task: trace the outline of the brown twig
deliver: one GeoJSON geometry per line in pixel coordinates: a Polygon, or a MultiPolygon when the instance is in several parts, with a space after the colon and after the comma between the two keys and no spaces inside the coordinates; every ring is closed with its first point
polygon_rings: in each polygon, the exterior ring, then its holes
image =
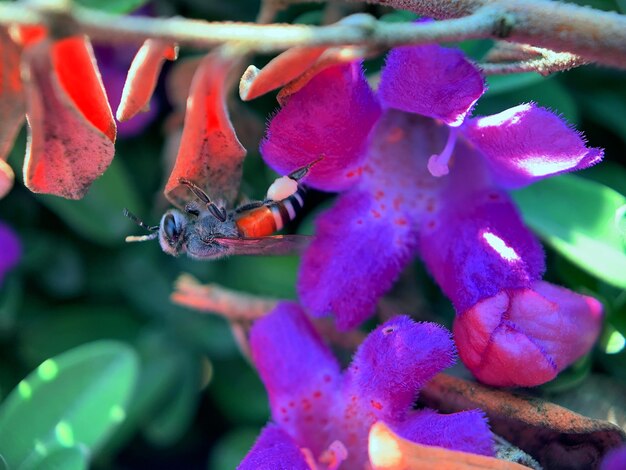
{"type": "Polygon", "coordinates": [[[509,62],[501,62],[497,63],[489,62],[478,64],[485,75],[508,74],[526,72],[536,72],[545,76],[551,73],[570,69],[588,63],[583,59],[576,55],[565,52],[556,52],[542,48],[530,47],[527,52],[533,52],[539,57],[509,62]]]}
{"type": "Polygon", "coordinates": [[[252,321],[263,316],[275,307],[277,300],[264,297],[255,296],[228,289],[215,284],[202,284],[189,274],[182,274],[175,283],[175,291],[170,295],[173,302],[199,311],[219,314],[232,321],[252,321]]]}
{"type": "MultiPolygon", "coordinates": [[[[446,0],[371,0],[371,2],[407,9],[445,20],[422,24],[381,22],[368,15],[358,15],[359,20],[344,24],[320,26],[217,22],[209,22],[179,18],[156,18],[129,16],[119,16],[77,7],[66,13],[79,29],[96,41],[140,43],[149,38],[161,39],[189,46],[204,48],[225,43],[237,43],[246,51],[274,52],[297,46],[338,45],[361,45],[387,47],[400,45],[455,41],[477,38],[495,38],[528,44],[577,55],[587,61],[626,69],[626,16],[571,4],[546,0],[458,0],[454,2],[446,0]]],[[[19,3],[0,3],[0,24],[44,24],[50,21],[50,9],[19,3]]]]}

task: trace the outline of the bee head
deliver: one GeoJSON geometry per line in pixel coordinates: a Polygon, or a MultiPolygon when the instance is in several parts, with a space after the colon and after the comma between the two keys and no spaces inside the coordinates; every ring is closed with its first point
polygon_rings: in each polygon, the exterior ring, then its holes
{"type": "Polygon", "coordinates": [[[185,251],[184,240],[185,242],[185,233],[188,221],[186,215],[175,209],[171,209],[164,214],[161,220],[159,228],[159,242],[163,251],[176,257],[185,251]]]}

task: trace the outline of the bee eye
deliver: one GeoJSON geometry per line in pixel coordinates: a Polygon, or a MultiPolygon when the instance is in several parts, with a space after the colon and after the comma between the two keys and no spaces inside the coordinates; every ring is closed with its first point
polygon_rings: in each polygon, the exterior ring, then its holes
{"type": "Polygon", "coordinates": [[[167,214],[164,219],[163,223],[163,227],[165,234],[168,239],[173,240],[177,239],[180,234],[180,230],[178,228],[176,224],[175,217],[171,214],[167,214]]]}

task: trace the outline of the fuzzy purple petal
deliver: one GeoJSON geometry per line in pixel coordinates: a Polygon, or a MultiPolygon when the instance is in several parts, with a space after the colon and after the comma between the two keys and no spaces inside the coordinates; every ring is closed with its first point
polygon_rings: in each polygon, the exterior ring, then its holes
{"type": "Polygon", "coordinates": [[[523,223],[515,207],[506,194],[494,189],[486,189],[473,193],[468,193],[463,204],[456,201],[442,209],[432,225],[425,224],[420,237],[420,248],[422,256],[432,274],[446,295],[451,299],[457,310],[461,312],[483,299],[494,295],[506,288],[526,288],[531,282],[540,278],[544,270],[544,256],[542,248],[536,238],[523,223]]]}
{"type": "Polygon", "coordinates": [[[440,179],[433,178],[427,170],[428,157],[445,146],[447,126],[437,124],[430,119],[389,109],[381,118],[371,133],[367,156],[357,188],[341,196],[334,207],[318,218],[315,239],[305,254],[301,265],[298,288],[302,303],[314,316],[335,313],[339,329],[349,329],[371,316],[380,297],[390,289],[402,270],[417,252],[419,220],[435,207],[440,179]]]}
{"type": "Polygon", "coordinates": [[[296,443],[280,426],[274,424],[270,424],[263,429],[256,442],[252,448],[237,468],[239,470],[311,470],[303,454],[296,443]]]}
{"type": "Polygon", "coordinates": [[[387,213],[377,211],[373,200],[367,193],[354,190],[339,197],[334,207],[317,218],[315,239],[303,256],[299,274],[298,287],[301,301],[311,314],[320,316],[333,312],[336,316],[337,327],[341,330],[346,330],[354,327],[373,314],[379,298],[390,289],[402,270],[411,259],[415,251],[415,235],[405,220],[401,226],[387,213]]]}
{"type": "Polygon", "coordinates": [[[416,323],[407,316],[399,316],[385,323],[369,334],[357,351],[350,367],[346,373],[346,394],[357,396],[362,414],[373,413],[377,419],[394,424],[405,418],[417,397],[420,388],[437,373],[453,364],[455,357],[454,345],[449,332],[441,326],[431,323],[416,323]]]}
{"type": "Polygon", "coordinates": [[[293,437],[300,446],[310,448],[316,455],[325,449],[331,442],[323,430],[328,423],[334,399],[334,394],[339,384],[341,377],[339,365],[329,349],[323,342],[300,307],[296,303],[282,302],[271,313],[255,322],[250,333],[250,342],[253,361],[268,392],[272,415],[275,421],[293,437]]]}
{"type": "Polygon", "coordinates": [[[623,445],[621,448],[614,449],[607,454],[601,463],[600,470],[621,470],[626,469],[626,445],[623,445]]]}
{"type": "Polygon", "coordinates": [[[524,289],[505,289],[492,297],[482,300],[466,311],[460,312],[454,322],[454,334],[459,353],[465,364],[477,378],[486,383],[497,386],[537,386],[553,379],[559,372],[589,351],[599,334],[602,324],[602,306],[597,300],[542,281],[538,281],[524,289]]]}
{"type": "Polygon", "coordinates": [[[408,419],[393,426],[394,431],[404,438],[417,443],[432,446],[436,446],[458,451],[466,452],[489,456],[494,456],[493,438],[487,423],[487,419],[481,410],[472,410],[449,414],[441,414],[429,409],[415,411],[408,419]]]}
{"type": "Polygon", "coordinates": [[[434,118],[440,119],[450,126],[458,126],[462,124],[470,110],[485,91],[484,79],[478,69],[466,59],[460,50],[445,48],[435,45],[425,45],[423,46],[408,46],[395,48],[389,53],[382,74],[378,93],[383,107],[389,107],[434,118]]]}
{"type": "Polygon", "coordinates": [[[261,152],[268,165],[281,174],[287,174],[312,162],[320,157],[325,157],[312,168],[305,180],[306,184],[315,188],[328,191],[340,191],[355,184],[359,167],[363,160],[367,137],[372,127],[380,115],[380,108],[358,64],[351,64],[328,68],[321,72],[299,91],[290,97],[287,103],[270,122],[265,139],[261,146],[261,152]]]}
{"type": "Polygon", "coordinates": [[[15,232],[6,225],[0,222],[0,285],[7,272],[17,265],[21,256],[21,244],[15,232]]]}
{"type": "Polygon", "coordinates": [[[519,188],[546,177],[561,173],[579,170],[593,165],[602,159],[603,149],[588,148],[583,137],[559,117],[546,109],[531,103],[520,105],[495,115],[470,120],[464,130],[466,137],[482,152],[499,184],[507,188],[519,188]]]}

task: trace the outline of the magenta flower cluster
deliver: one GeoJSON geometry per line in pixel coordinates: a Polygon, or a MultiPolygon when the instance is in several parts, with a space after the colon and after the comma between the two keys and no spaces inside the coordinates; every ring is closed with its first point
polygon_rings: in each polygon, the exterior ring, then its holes
{"type": "Polygon", "coordinates": [[[430,409],[412,409],[420,389],[436,374],[454,363],[454,345],[448,331],[435,324],[415,322],[405,316],[399,316],[378,327],[361,344],[348,369],[343,372],[329,348],[322,340],[299,305],[283,301],[272,313],[254,323],[250,338],[253,361],[267,390],[274,423],[268,425],[240,466],[239,470],[335,468],[358,469],[367,467],[369,460],[367,447],[369,430],[376,421],[383,421],[402,437],[417,443],[491,456],[494,452],[492,437],[482,412],[476,409],[443,416],[430,409]]]}
{"type": "Polygon", "coordinates": [[[323,156],[307,176],[306,183],[313,188],[341,193],[333,207],[318,218],[314,241],[304,255],[297,283],[303,308],[313,316],[335,315],[339,329],[353,328],[372,315],[379,298],[389,290],[405,266],[419,255],[457,311],[453,334],[462,360],[481,381],[500,386],[532,386],[544,383],[588,351],[599,334],[602,310],[598,301],[543,281],[544,253],[536,237],[526,227],[506,190],[523,187],[543,178],[587,167],[602,159],[601,149],[588,148],[583,137],[552,112],[530,102],[488,117],[470,117],[472,108],[487,88],[480,72],[460,51],[433,45],[395,48],[388,55],[377,92],[371,90],[358,63],[332,67],[321,72],[288,100],[270,123],[261,150],[266,163],[284,175],[323,156]]]}

